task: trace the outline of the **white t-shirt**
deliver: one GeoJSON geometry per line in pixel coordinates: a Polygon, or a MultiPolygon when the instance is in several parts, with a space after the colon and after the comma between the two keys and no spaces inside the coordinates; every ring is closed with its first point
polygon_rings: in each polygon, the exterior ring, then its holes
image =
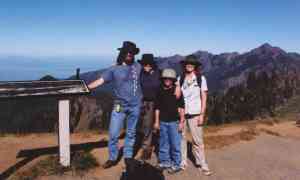
{"type": "Polygon", "coordinates": [[[208,91],[207,82],[205,77],[203,76],[201,76],[202,80],[201,89],[198,84],[196,75],[193,75],[192,79],[188,82],[187,79],[185,79],[181,87],[181,88],[185,103],[185,114],[195,115],[196,114],[200,114],[201,112],[201,95],[200,90],[203,92],[208,91]]]}

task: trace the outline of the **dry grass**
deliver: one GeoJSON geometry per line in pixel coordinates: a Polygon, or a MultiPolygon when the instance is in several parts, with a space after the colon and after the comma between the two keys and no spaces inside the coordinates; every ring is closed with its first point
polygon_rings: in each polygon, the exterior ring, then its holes
{"type": "Polygon", "coordinates": [[[264,119],[266,120],[262,120],[261,119],[260,124],[262,124],[270,126],[274,126],[275,122],[271,119],[264,119]]]}
{"type": "Polygon", "coordinates": [[[281,119],[294,121],[297,120],[297,116],[299,115],[300,111],[299,107],[300,105],[300,96],[299,94],[290,99],[289,100],[286,104],[276,109],[276,113],[277,117],[281,119]]]}
{"type": "Polygon", "coordinates": [[[237,143],[241,141],[249,141],[255,139],[256,136],[260,134],[259,133],[256,129],[255,126],[249,126],[245,129],[243,129],[239,132],[231,135],[223,135],[211,136],[205,137],[206,147],[206,148],[211,149],[219,149],[229,145],[237,143]]]}
{"type": "Polygon", "coordinates": [[[75,175],[83,176],[86,173],[91,169],[100,165],[98,163],[97,161],[93,156],[91,153],[82,151],[80,152],[76,152],[72,154],[71,161],[71,166],[69,167],[63,167],[59,162],[59,158],[56,156],[49,156],[49,157],[38,162],[33,166],[30,168],[24,171],[16,173],[11,179],[14,180],[32,180],[42,176],[58,175],[62,175],[69,172],[75,175]]]}
{"type": "Polygon", "coordinates": [[[26,134],[18,133],[14,134],[12,133],[0,133],[0,137],[25,137],[30,135],[31,134],[26,134]]]}
{"type": "Polygon", "coordinates": [[[221,129],[222,131],[222,127],[216,126],[208,126],[204,129],[205,133],[216,133],[220,131],[221,129]]]}
{"type": "Polygon", "coordinates": [[[258,121],[257,122],[257,123],[266,125],[270,126],[274,126],[276,124],[280,123],[280,120],[276,118],[265,118],[267,119],[262,119],[258,121]]]}
{"type": "Polygon", "coordinates": [[[263,132],[267,134],[280,137],[281,135],[277,132],[272,131],[265,128],[261,128],[259,129],[262,133],[263,132]]]}
{"type": "Polygon", "coordinates": [[[85,131],[83,132],[74,134],[74,136],[81,138],[87,139],[92,137],[93,136],[95,135],[90,132],[85,131]]]}

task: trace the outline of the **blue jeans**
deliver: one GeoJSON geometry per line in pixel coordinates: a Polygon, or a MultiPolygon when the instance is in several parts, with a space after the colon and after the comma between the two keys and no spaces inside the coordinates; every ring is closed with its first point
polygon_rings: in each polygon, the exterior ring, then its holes
{"type": "Polygon", "coordinates": [[[114,107],[111,115],[111,119],[109,129],[109,140],[108,144],[109,152],[109,160],[117,160],[119,151],[118,148],[118,140],[120,133],[120,132],[124,125],[125,119],[127,119],[126,134],[125,139],[124,148],[123,152],[124,158],[132,158],[133,154],[133,148],[135,141],[136,129],[136,125],[138,121],[140,113],[140,104],[133,106],[128,106],[122,107],[122,111],[121,112],[117,112],[114,107]]]}
{"type": "Polygon", "coordinates": [[[165,167],[169,167],[180,168],[181,162],[181,138],[182,138],[181,134],[178,130],[178,122],[162,122],[161,120],[160,125],[160,129],[159,158],[159,162],[161,166],[165,167]]]}

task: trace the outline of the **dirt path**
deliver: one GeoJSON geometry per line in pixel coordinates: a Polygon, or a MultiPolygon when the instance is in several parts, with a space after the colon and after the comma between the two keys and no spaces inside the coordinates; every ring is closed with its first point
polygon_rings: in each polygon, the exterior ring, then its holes
{"type": "MultiPolygon", "coordinates": [[[[177,175],[172,175],[164,174],[166,180],[191,180],[195,179],[234,180],[264,180],[268,179],[277,180],[300,180],[300,156],[299,152],[300,146],[300,128],[296,127],[292,121],[273,125],[273,126],[265,124],[258,124],[256,129],[266,129],[272,132],[280,133],[281,137],[262,133],[254,140],[250,141],[241,141],[235,144],[214,150],[207,150],[207,158],[211,167],[215,174],[210,177],[205,177],[194,168],[191,162],[189,162],[189,168],[177,175]]],[[[0,173],[2,173],[23,159],[15,159],[18,152],[23,149],[31,149],[35,148],[55,146],[57,138],[55,135],[44,134],[40,135],[33,135],[21,137],[0,137],[0,173]]],[[[123,163],[121,161],[119,165],[108,170],[104,170],[100,168],[94,169],[83,177],[64,176],[43,177],[39,179],[82,179],[119,180],[122,170],[123,163]]],[[[228,135],[236,133],[249,125],[234,125],[216,129],[209,128],[207,132],[207,136],[228,135]]],[[[97,142],[106,136],[92,133],[91,133],[89,134],[76,134],[72,135],[72,143],[76,143],[97,142]]],[[[95,148],[92,152],[95,156],[101,165],[107,158],[107,148],[95,148]]],[[[27,168],[35,162],[33,161],[28,163],[23,167],[19,169],[19,171],[27,168]]],[[[155,156],[150,163],[154,165],[156,161],[155,156]]],[[[146,176],[144,180],[148,180],[146,176]]]]}

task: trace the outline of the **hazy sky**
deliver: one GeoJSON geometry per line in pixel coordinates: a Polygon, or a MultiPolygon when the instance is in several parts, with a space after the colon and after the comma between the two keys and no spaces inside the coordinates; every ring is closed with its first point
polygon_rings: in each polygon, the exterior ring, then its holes
{"type": "Polygon", "coordinates": [[[264,42],[268,42],[273,45],[282,47],[284,50],[300,52],[300,0],[294,0],[206,0],[149,0],[145,1],[139,0],[112,0],[108,1],[102,0],[1,0],[0,9],[0,54],[10,54],[40,56],[57,56],[66,55],[70,56],[89,55],[95,55],[108,56],[116,54],[116,49],[121,45],[123,40],[131,40],[137,43],[143,53],[153,52],[157,56],[164,56],[176,54],[186,55],[200,49],[216,53],[228,51],[236,51],[243,52],[256,47],[264,42]]]}

